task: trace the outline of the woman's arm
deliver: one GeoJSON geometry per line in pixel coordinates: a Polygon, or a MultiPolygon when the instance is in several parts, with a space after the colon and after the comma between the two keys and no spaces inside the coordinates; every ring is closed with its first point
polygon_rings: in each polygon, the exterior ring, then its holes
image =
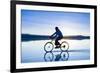
{"type": "Polygon", "coordinates": [[[51,39],[55,38],[56,34],[56,32],[54,33],[50,36],[51,39]]]}
{"type": "Polygon", "coordinates": [[[56,32],[52,34],[51,37],[54,37],[56,34],[56,32]]]}

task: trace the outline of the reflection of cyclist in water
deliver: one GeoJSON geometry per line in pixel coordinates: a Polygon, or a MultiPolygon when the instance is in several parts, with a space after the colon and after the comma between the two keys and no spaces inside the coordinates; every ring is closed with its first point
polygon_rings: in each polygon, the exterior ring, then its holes
{"type": "Polygon", "coordinates": [[[56,47],[54,48],[59,48],[61,44],[57,41],[61,40],[63,37],[62,32],[60,31],[58,27],[55,27],[56,32],[50,36],[51,40],[53,38],[55,38],[55,43],[56,47]]]}

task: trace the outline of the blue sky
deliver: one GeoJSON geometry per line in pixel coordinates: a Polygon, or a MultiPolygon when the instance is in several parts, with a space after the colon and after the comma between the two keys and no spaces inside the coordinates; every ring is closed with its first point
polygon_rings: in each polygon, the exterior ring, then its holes
{"type": "Polygon", "coordinates": [[[90,15],[89,13],[69,12],[62,12],[58,11],[60,12],[56,11],[58,12],[54,11],[47,11],[31,10],[21,10],[21,19],[22,29],[22,33],[32,34],[43,35],[50,35],[55,32],[55,27],[58,26],[61,31],[62,31],[63,35],[67,36],[68,35],[90,35],[90,15]]]}

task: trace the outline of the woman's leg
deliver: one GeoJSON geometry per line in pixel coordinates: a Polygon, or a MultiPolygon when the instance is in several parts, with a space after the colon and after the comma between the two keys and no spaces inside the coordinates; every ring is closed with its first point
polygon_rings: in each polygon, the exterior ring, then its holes
{"type": "Polygon", "coordinates": [[[58,45],[58,39],[55,40],[55,45],[58,45]]]}
{"type": "Polygon", "coordinates": [[[55,45],[59,47],[60,46],[59,39],[60,41],[60,37],[58,37],[55,41],[55,45]]]}

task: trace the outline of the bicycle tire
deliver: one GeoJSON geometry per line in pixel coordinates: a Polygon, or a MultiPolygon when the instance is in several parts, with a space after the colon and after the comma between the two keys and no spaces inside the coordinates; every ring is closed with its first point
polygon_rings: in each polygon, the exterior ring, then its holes
{"type": "Polygon", "coordinates": [[[68,51],[69,47],[69,46],[68,42],[64,41],[61,43],[61,47],[60,48],[62,51],[68,51]],[[66,47],[65,50],[62,49],[64,43],[65,45],[66,43],[67,47],[65,46],[66,47]]]}
{"type": "Polygon", "coordinates": [[[44,59],[46,62],[50,62],[53,61],[54,57],[53,53],[51,52],[46,52],[44,55],[44,59]],[[52,56],[50,58],[48,57],[47,56],[47,55],[52,56]]]}
{"type": "Polygon", "coordinates": [[[63,61],[67,61],[69,58],[69,52],[67,51],[63,52],[61,52],[61,60],[63,61]],[[67,58],[66,56],[67,53],[67,58]],[[63,54],[64,54],[64,55],[63,56],[63,54]]]}
{"type": "Polygon", "coordinates": [[[52,42],[47,42],[44,46],[44,50],[47,52],[51,52],[53,50],[54,46],[52,42]],[[50,44],[52,46],[51,48],[50,46],[51,50],[47,50],[46,46],[50,44]]]}

